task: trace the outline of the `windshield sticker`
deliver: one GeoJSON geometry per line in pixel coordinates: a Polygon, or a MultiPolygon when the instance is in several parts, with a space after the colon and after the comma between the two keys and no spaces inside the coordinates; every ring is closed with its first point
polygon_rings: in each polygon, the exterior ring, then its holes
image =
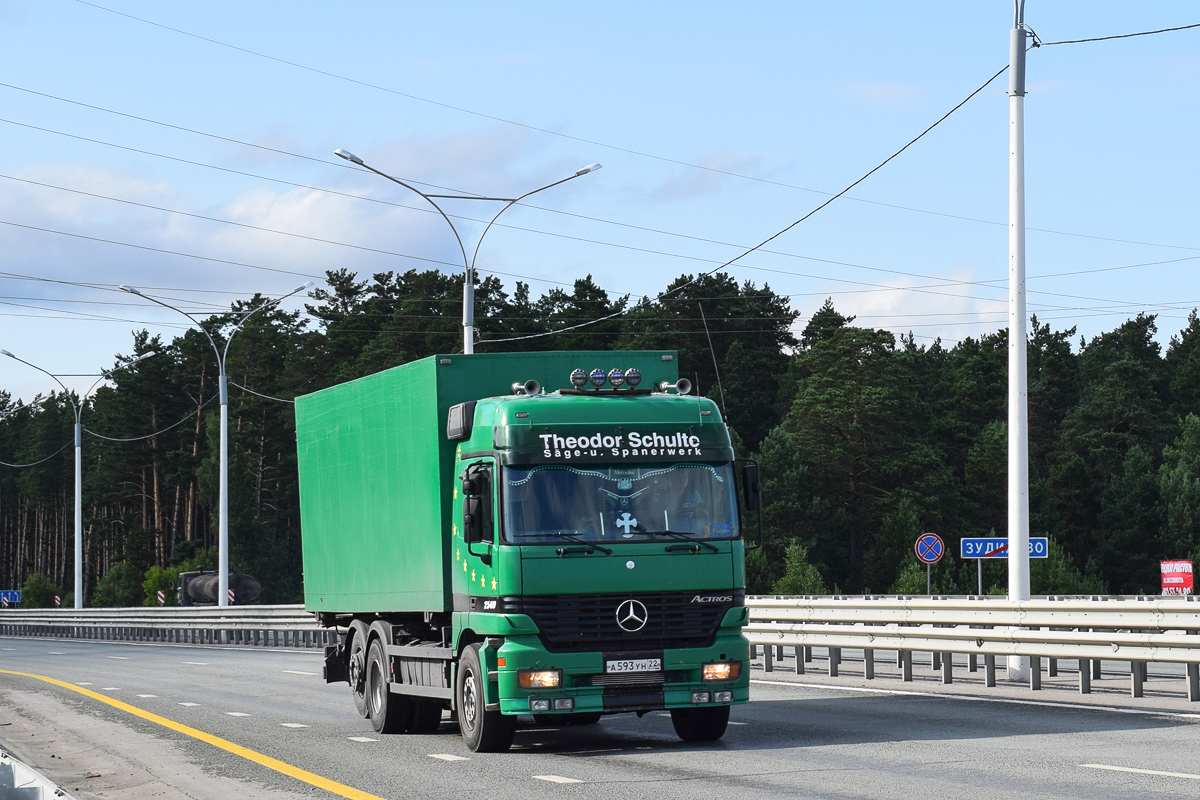
{"type": "Polygon", "coordinates": [[[629,512],[624,512],[616,522],[615,526],[622,529],[626,537],[631,536],[631,530],[638,526],[638,521],[636,517],[632,517],[629,512]]]}

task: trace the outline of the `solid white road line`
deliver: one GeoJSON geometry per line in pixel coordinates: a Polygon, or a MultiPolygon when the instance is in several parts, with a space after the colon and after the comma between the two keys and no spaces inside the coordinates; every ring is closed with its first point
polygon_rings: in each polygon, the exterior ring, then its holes
{"type": "Polygon", "coordinates": [[[428,754],[428,757],[445,761],[455,762],[456,761],[464,761],[469,760],[469,758],[451,754],[428,754]]]}
{"type": "Polygon", "coordinates": [[[583,781],[571,778],[553,775],[536,775],[531,777],[535,779],[561,784],[571,784],[582,783],[583,781]]]}
{"type": "Polygon", "coordinates": [[[751,679],[750,683],[766,685],[858,693],[893,695],[898,696],[924,697],[971,702],[1006,704],[1077,710],[1104,711],[1114,713],[1193,720],[1200,720],[1200,714],[1127,708],[1085,704],[989,697],[930,692],[838,686],[797,682],[751,679]]]}
{"type": "Polygon", "coordinates": [[[1080,767],[1095,769],[1127,773],[1187,779],[1196,780],[1200,780],[1200,775],[1193,774],[1141,769],[1098,764],[1081,764],[1080,767]]]}
{"type": "Polygon", "coordinates": [[[365,737],[347,737],[349,741],[362,742],[376,742],[379,740],[373,738],[365,737]]]}

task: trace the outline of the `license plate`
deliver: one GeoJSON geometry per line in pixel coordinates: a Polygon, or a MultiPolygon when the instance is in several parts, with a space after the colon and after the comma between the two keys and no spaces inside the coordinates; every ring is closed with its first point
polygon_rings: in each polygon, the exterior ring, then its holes
{"type": "Polygon", "coordinates": [[[605,673],[642,672],[656,672],[662,670],[662,658],[644,658],[643,659],[609,660],[605,661],[605,673]]]}

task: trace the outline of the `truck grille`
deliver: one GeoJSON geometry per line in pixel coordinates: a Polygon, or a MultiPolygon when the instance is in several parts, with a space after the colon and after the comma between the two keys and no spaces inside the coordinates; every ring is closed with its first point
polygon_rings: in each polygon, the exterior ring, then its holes
{"type": "Polygon", "coordinates": [[[744,591],[714,591],[661,592],[582,595],[525,596],[522,600],[522,609],[538,626],[543,644],[552,652],[609,651],[625,651],[648,648],[660,649],[706,647],[711,645],[720,622],[729,608],[744,605],[744,591]],[[634,600],[645,606],[645,626],[636,631],[627,631],[617,624],[617,607],[629,600],[634,600]],[[697,598],[714,597],[731,597],[727,602],[692,602],[697,598]]]}

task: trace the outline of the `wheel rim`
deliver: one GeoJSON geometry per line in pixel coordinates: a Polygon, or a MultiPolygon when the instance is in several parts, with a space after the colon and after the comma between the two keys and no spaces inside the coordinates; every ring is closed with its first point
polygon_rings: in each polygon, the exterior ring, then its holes
{"type": "Polygon", "coordinates": [[[354,692],[361,694],[364,689],[365,680],[364,655],[362,649],[356,649],[351,658],[349,668],[350,683],[354,692]]]}
{"type": "Polygon", "coordinates": [[[472,731],[475,727],[478,709],[478,700],[476,692],[474,671],[468,669],[464,675],[462,706],[462,715],[465,726],[472,731]]]}

